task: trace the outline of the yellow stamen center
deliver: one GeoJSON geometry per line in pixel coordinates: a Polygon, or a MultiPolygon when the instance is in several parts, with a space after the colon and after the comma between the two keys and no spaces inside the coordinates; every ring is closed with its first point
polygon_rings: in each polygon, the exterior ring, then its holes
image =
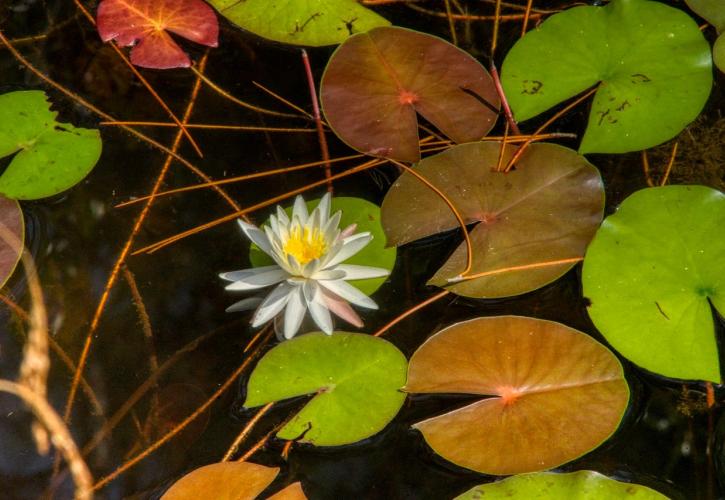
{"type": "Polygon", "coordinates": [[[319,229],[315,228],[311,230],[306,227],[302,228],[298,226],[291,228],[289,239],[285,243],[283,249],[286,255],[292,255],[302,266],[313,260],[319,258],[326,253],[328,249],[326,241],[323,234],[319,229]]]}

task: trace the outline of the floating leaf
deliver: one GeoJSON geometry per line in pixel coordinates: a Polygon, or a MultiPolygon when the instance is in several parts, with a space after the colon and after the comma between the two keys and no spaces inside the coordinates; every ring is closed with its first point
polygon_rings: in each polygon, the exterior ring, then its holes
{"type": "Polygon", "coordinates": [[[6,235],[4,231],[0,230],[0,287],[4,286],[7,281],[14,271],[20,258],[24,242],[25,229],[23,215],[20,207],[17,201],[0,196],[0,224],[9,234],[6,235]]]}
{"type": "Polygon", "coordinates": [[[673,378],[707,380],[719,384],[721,378],[711,304],[721,313],[725,312],[725,234],[725,194],[704,186],[667,186],[641,190],[628,197],[613,215],[607,217],[587,251],[582,274],[584,293],[590,300],[589,314],[594,323],[615,349],[635,363],[651,371],[673,378]]]}
{"type": "Polygon", "coordinates": [[[330,59],[321,82],[321,100],[325,116],[336,134],[352,148],[367,154],[414,162],[420,159],[416,112],[457,143],[476,141],[485,136],[495,123],[500,103],[491,78],[485,69],[470,55],[437,37],[397,27],[383,27],[352,37],[339,47],[330,59]]]}
{"type": "Polygon", "coordinates": [[[612,353],[589,336],[555,322],[512,316],[478,318],[456,324],[441,331],[426,341],[411,358],[405,390],[412,393],[442,393],[484,395],[492,397],[415,424],[434,451],[455,464],[483,473],[501,475],[538,471],[558,466],[595,449],[614,432],[621,421],[628,402],[629,392],[620,363],[612,353]]]}
{"type": "Polygon", "coordinates": [[[404,385],[407,361],[397,348],[385,340],[364,334],[337,332],[330,336],[320,333],[307,334],[279,344],[265,354],[251,374],[247,389],[246,407],[254,407],[303,395],[314,395],[310,402],[276,434],[279,438],[291,440],[302,437],[301,441],[321,446],[333,446],[353,443],[371,436],[378,432],[394,418],[406,397],[399,389],[404,385]]]}
{"type": "Polygon", "coordinates": [[[481,499],[492,500],[500,499],[543,500],[559,500],[563,499],[594,500],[629,499],[634,500],[667,500],[666,496],[645,486],[617,481],[594,471],[579,471],[561,474],[545,472],[513,476],[500,481],[477,486],[459,496],[454,500],[477,500],[481,499]]]}
{"type": "Polygon", "coordinates": [[[697,14],[706,20],[715,27],[720,36],[716,40],[713,47],[713,58],[715,63],[720,70],[725,72],[725,0],[686,0],[687,5],[697,14]]]}
{"type": "MultiPolygon", "coordinates": [[[[253,500],[269,486],[278,474],[279,469],[246,462],[222,462],[201,467],[189,473],[173,484],[169,490],[162,496],[162,500],[195,500],[203,498],[213,498],[217,500],[253,500]]],[[[305,498],[298,483],[294,483],[272,497],[278,500],[297,500],[305,498]]]]}
{"type": "MultiPolygon", "coordinates": [[[[383,268],[392,271],[396,258],[396,248],[386,248],[386,239],[380,221],[380,207],[364,199],[351,197],[333,197],[331,203],[331,214],[341,209],[342,213],[340,225],[343,229],[352,224],[357,224],[356,232],[370,232],[373,236],[373,240],[358,253],[345,261],[346,264],[362,265],[383,268]]],[[[353,280],[348,282],[369,296],[374,292],[386,281],[387,277],[362,280],[353,280]]],[[[260,250],[256,245],[252,244],[250,250],[250,263],[255,267],[275,264],[272,258],[260,250]]],[[[306,202],[309,212],[319,204],[320,200],[316,199],[306,202]]],[[[287,207],[286,212],[291,215],[293,207],[287,207]]]]}
{"type": "Polygon", "coordinates": [[[98,131],[74,127],[70,124],[62,124],[56,121],[57,113],[50,110],[43,91],[17,91],[0,95],[0,158],[17,153],[0,177],[0,194],[12,199],[36,199],[51,196],[68,189],[82,180],[92,169],[100,157],[102,145],[98,131]]]}
{"type": "Polygon", "coordinates": [[[103,42],[115,39],[120,46],[133,46],[131,53],[131,62],[135,65],[149,68],[162,69],[189,67],[191,63],[189,57],[168,34],[167,30],[197,43],[212,47],[218,46],[218,23],[214,12],[203,0],[103,0],[98,7],[97,27],[103,42]]]}
{"type": "Polygon", "coordinates": [[[376,27],[391,24],[385,19],[359,4],[357,0],[210,0],[211,4],[223,15],[233,23],[262,37],[280,42],[299,45],[318,46],[332,45],[340,43],[353,34],[364,32],[376,27]]]}
{"type": "Polygon", "coordinates": [[[587,128],[579,149],[581,153],[619,153],[644,149],[657,145],[675,136],[700,113],[710,93],[712,78],[709,46],[694,20],[681,11],[660,3],[642,0],[615,0],[603,7],[579,6],[552,16],[517,42],[508,54],[502,68],[502,83],[517,120],[527,120],[594,85],[599,84],[592,107],[587,128]]]}
{"type": "MultiPolygon", "coordinates": [[[[601,179],[597,169],[572,150],[552,144],[534,144],[529,146],[517,163],[516,169],[506,174],[495,171],[501,147],[499,143],[487,142],[461,145],[421,161],[414,169],[443,192],[458,210],[467,224],[477,224],[470,232],[473,245],[473,266],[469,275],[487,272],[495,274],[450,285],[449,289],[456,294],[482,298],[502,297],[521,294],[540,287],[558,278],[574,265],[574,260],[583,256],[586,247],[602,220],[604,197],[601,179]],[[500,273],[496,272],[518,266],[534,266],[500,273]],[[556,264],[565,258],[570,261],[556,264]]],[[[433,191],[410,173],[405,173],[392,186],[382,205],[382,221],[389,243],[397,246],[431,235],[460,227],[448,205],[433,191]]],[[[464,270],[467,256],[466,246],[462,243],[429,283],[439,286],[448,286],[448,279],[456,277],[464,270]]],[[[505,150],[503,166],[517,148],[509,145],[505,150]]]]}

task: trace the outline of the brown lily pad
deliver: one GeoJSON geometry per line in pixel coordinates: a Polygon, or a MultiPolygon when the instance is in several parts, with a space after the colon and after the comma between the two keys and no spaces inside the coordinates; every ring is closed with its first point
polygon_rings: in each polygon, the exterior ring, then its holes
{"type": "MultiPolygon", "coordinates": [[[[212,498],[216,500],[254,500],[273,482],[279,472],[279,468],[273,468],[247,462],[222,462],[201,467],[184,476],[179,480],[162,496],[162,500],[195,500],[207,498],[212,498]]],[[[271,497],[277,500],[301,500],[306,499],[299,483],[294,483],[271,497]]]]}
{"type": "Polygon", "coordinates": [[[4,226],[4,231],[0,229],[0,288],[4,285],[13,273],[18,263],[23,249],[25,228],[22,211],[18,202],[4,197],[0,195],[0,225],[4,226]]]}
{"type": "MultiPolygon", "coordinates": [[[[414,169],[444,193],[460,213],[469,227],[473,248],[473,264],[468,276],[484,273],[488,275],[455,283],[448,282],[464,272],[467,256],[466,246],[462,243],[428,283],[444,287],[457,294],[480,298],[493,298],[517,295],[539,288],[557,279],[581,259],[602,220],[604,204],[603,184],[598,170],[573,150],[557,145],[540,143],[529,145],[516,164],[516,169],[508,173],[496,172],[501,144],[494,142],[480,142],[457,146],[421,161],[414,169]]],[[[391,188],[382,205],[382,222],[388,243],[397,246],[459,227],[457,220],[448,206],[436,193],[410,173],[404,173],[391,188]]],[[[509,145],[504,149],[503,166],[515,152],[516,146],[509,145]]]]}
{"type": "Polygon", "coordinates": [[[405,391],[413,393],[437,393],[470,394],[490,397],[453,411],[415,424],[435,452],[457,465],[487,474],[504,475],[539,471],[562,465],[598,447],[617,429],[628,403],[629,393],[620,362],[609,350],[585,334],[555,322],[515,316],[504,316],[473,319],[448,327],[427,340],[411,358],[405,391]]]}
{"type": "Polygon", "coordinates": [[[351,147],[363,153],[414,163],[420,159],[417,112],[453,141],[459,143],[475,141],[485,136],[495,123],[500,103],[490,75],[473,57],[444,40],[430,35],[396,27],[379,27],[368,32],[354,35],[342,44],[331,57],[321,82],[321,100],[326,119],[337,135],[351,147]]]}

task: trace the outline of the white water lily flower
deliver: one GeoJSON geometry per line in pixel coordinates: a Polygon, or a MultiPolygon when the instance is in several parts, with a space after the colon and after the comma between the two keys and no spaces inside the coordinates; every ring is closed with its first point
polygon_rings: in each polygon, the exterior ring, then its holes
{"type": "MultiPolygon", "coordinates": [[[[330,216],[330,195],[326,194],[315,209],[309,214],[304,200],[300,195],[296,198],[291,219],[279,205],[276,214],[270,217],[269,225],[260,228],[238,219],[238,222],[246,236],[274,260],[276,264],[219,274],[222,279],[231,281],[226,290],[247,291],[277,285],[258,306],[251,322],[253,327],[257,327],[276,317],[284,310],[283,335],[288,339],[293,337],[298,331],[307,311],[322,331],[330,335],[333,330],[332,313],[358,327],[362,326],[362,321],[349,303],[368,309],[377,309],[377,304],[369,297],[346,281],[383,277],[390,273],[386,269],[366,266],[343,264],[343,262],[357,253],[373,239],[369,232],[354,233],[356,225],[352,225],[340,231],[341,211],[330,216]]],[[[248,298],[229,307],[227,311],[247,310],[260,299],[248,298]]]]}

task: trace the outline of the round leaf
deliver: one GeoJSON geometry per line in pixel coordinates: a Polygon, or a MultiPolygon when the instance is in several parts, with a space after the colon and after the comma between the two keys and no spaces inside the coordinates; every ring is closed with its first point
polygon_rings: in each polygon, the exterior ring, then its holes
{"type": "MultiPolygon", "coordinates": [[[[467,224],[477,224],[470,231],[473,248],[473,266],[469,275],[490,272],[494,274],[449,285],[448,279],[458,276],[465,268],[467,253],[466,245],[462,243],[429,283],[447,287],[456,294],[482,298],[502,297],[516,295],[536,289],[558,278],[573,266],[575,259],[583,257],[586,246],[594,235],[603,217],[604,194],[599,172],[581,156],[567,148],[550,144],[534,144],[529,146],[517,163],[516,169],[506,174],[495,171],[501,149],[500,143],[487,142],[461,145],[421,161],[414,169],[444,193],[460,213],[467,224]]],[[[460,227],[448,205],[432,190],[410,173],[405,173],[392,186],[382,205],[382,222],[389,242],[395,246],[460,227]]],[[[504,152],[503,165],[512,155],[517,147],[509,145],[504,152]]]]}
{"type": "Polygon", "coordinates": [[[625,200],[614,215],[607,217],[588,249],[582,272],[584,293],[590,300],[589,314],[594,323],[615,349],[635,363],[651,371],[673,378],[706,380],[719,383],[721,378],[711,304],[721,312],[725,312],[725,236],[722,229],[725,224],[725,194],[704,186],[665,186],[638,191],[625,200]]]}
{"type": "Polygon", "coordinates": [[[56,113],[50,110],[43,91],[18,91],[0,95],[0,158],[17,152],[0,179],[0,194],[12,199],[36,199],[51,196],[66,190],[81,181],[95,165],[100,156],[102,145],[98,131],[74,127],[70,124],[61,124],[56,121],[56,113]]]}
{"type": "Polygon", "coordinates": [[[394,418],[406,397],[399,389],[404,385],[407,361],[400,351],[390,343],[382,339],[363,334],[337,332],[330,336],[320,333],[307,334],[279,344],[265,354],[251,374],[247,389],[246,407],[256,407],[267,403],[305,395],[314,395],[310,402],[276,434],[279,438],[291,440],[302,437],[301,441],[321,446],[334,446],[352,443],[369,437],[378,432],[394,418]]]}
{"type": "Polygon", "coordinates": [[[479,318],[456,324],[441,331],[426,341],[411,358],[405,391],[415,393],[443,393],[484,395],[492,397],[415,424],[434,451],[455,464],[483,473],[501,475],[538,471],[555,467],[572,460],[597,447],[613,433],[621,421],[629,399],[629,392],[620,363],[612,353],[589,336],[555,322],[512,316],[479,318]]]}
{"type": "Polygon", "coordinates": [[[626,499],[637,500],[667,500],[666,496],[645,486],[617,481],[594,471],[576,471],[578,472],[560,474],[547,472],[519,475],[495,482],[477,486],[459,496],[454,500],[477,500],[485,498],[486,500],[507,499],[536,500],[559,500],[563,499],[596,500],[626,499]]]}
{"type": "Polygon", "coordinates": [[[641,0],[616,0],[603,7],[580,6],[555,14],[516,43],[505,59],[502,70],[502,83],[516,119],[527,120],[594,85],[599,84],[592,107],[586,132],[580,146],[580,153],[618,153],[649,148],[674,137],[700,113],[709,95],[712,82],[710,48],[694,20],[681,11],[657,2],[641,0]]]}
{"type": "Polygon", "coordinates": [[[25,229],[23,215],[20,207],[17,201],[8,199],[0,196],[0,224],[9,234],[5,236],[4,231],[0,231],[0,287],[4,286],[7,281],[14,271],[20,258],[24,243],[25,229]]]}
{"type": "Polygon", "coordinates": [[[162,496],[162,500],[197,500],[201,498],[213,498],[217,500],[253,500],[269,486],[278,474],[279,469],[246,462],[223,462],[209,465],[196,469],[181,478],[162,496]]]}
{"type": "Polygon", "coordinates": [[[359,4],[356,0],[210,0],[209,3],[234,24],[265,38],[289,44],[316,46],[332,45],[340,43],[353,34],[367,31],[375,27],[389,25],[388,21],[372,11],[359,4]]]}
{"type": "MultiPolygon", "coordinates": [[[[395,264],[397,250],[393,248],[386,248],[386,239],[380,221],[380,207],[364,199],[351,197],[333,197],[331,203],[331,214],[341,209],[342,213],[340,224],[340,229],[356,223],[356,232],[370,232],[374,239],[359,252],[344,262],[349,264],[378,267],[392,271],[395,264]]],[[[366,294],[371,295],[386,281],[387,277],[362,280],[352,280],[348,282],[366,294]]],[[[260,250],[256,245],[252,244],[250,250],[250,262],[255,267],[275,264],[272,258],[260,250]]],[[[318,205],[320,200],[316,199],[307,202],[308,211],[312,210],[318,205]]],[[[290,216],[293,208],[287,207],[286,211],[290,216]]]]}
{"type": "Polygon", "coordinates": [[[685,0],[685,3],[698,15],[703,18],[709,23],[714,26],[718,33],[725,31],[725,0],[685,0]]]}
{"type": "Polygon", "coordinates": [[[413,163],[420,159],[416,111],[452,140],[459,143],[475,141],[485,136],[495,123],[500,103],[491,78],[486,70],[470,55],[437,37],[397,27],[383,27],[352,37],[339,47],[330,59],[321,82],[321,102],[328,122],[338,136],[354,149],[370,155],[386,157],[413,163]]]}

